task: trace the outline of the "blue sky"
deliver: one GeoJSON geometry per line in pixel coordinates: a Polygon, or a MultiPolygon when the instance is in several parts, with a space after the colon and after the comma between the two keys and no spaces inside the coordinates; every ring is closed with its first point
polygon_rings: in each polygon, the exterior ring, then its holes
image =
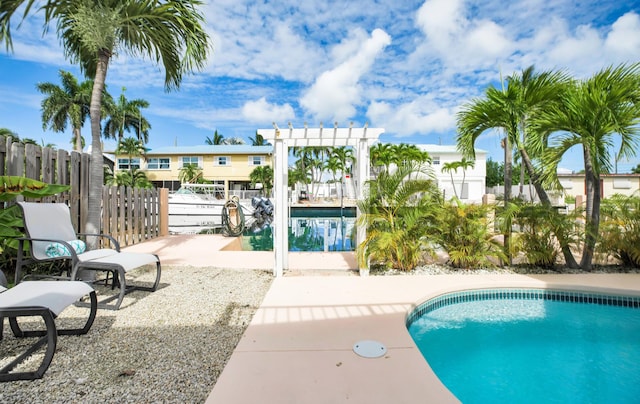
{"type": "MultiPolygon", "coordinates": [[[[581,79],[609,65],[640,61],[640,1],[515,0],[508,2],[493,0],[391,0],[349,1],[286,0],[274,1],[220,0],[206,2],[202,9],[214,48],[205,70],[185,78],[179,91],[165,93],[162,71],[150,62],[120,55],[111,63],[107,78],[108,91],[117,98],[125,86],[127,99],[143,98],[151,103],[144,113],[152,126],[148,147],[200,145],[217,130],[226,137],[249,137],[259,128],[271,128],[272,121],[284,128],[290,121],[294,127],[326,125],[364,125],[385,128],[384,142],[455,144],[455,113],[464,102],[481,95],[489,84],[499,86],[500,72],[505,76],[534,64],[538,70],[563,69],[581,79]]],[[[70,71],[80,78],[79,70],[65,60],[54,31],[42,37],[42,19],[33,15],[20,25],[12,23],[13,53],[0,49],[0,125],[24,136],[70,150],[71,128],[64,133],[43,132],[40,111],[41,94],[34,88],[39,81],[60,84],[59,69],[70,71]]],[[[487,151],[494,160],[503,161],[499,132],[488,132],[479,139],[476,146],[487,151]]],[[[579,171],[582,167],[581,153],[577,150],[567,156],[561,166],[579,171]]],[[[640,162],[639,158],[618,163],[618,172],[626,172],[640,162]]],[[[88,121],[82,131],[86,139],[91,139],[88,121]]],[[[107,140],[105,149],[114,147],[107,140]]]]}

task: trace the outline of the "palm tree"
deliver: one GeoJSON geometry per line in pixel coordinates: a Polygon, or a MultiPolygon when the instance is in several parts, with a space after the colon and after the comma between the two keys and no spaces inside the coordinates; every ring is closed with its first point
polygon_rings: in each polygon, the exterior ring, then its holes
{"type": "Polygon", "coordinates": [[[115,153],[121,155],[123,154],[128,156],[129,165],[130,173],[132,180],[134,177],[134,168],[131,163],[131,162],[134,157],[145,156],[146,154],[146,149],[143,143],[135,138],[130,137],[120,140],[116,148],[115,153]]]}
{"type": "Polygon", "coordinates": [[[255,138],[249,137],[249,139],[252,144],[252,146],[270,146],[271,144],[266,141],[263,136],[256,131],[255,138]]]}
{"type": "MultiPolygon", "coordinates": [[[[162,64],[165,72],[165,86],[167,90],[178,89],[184,75],[203,68],[210,50],[210,39],[204,28],[204,18],[196,8],[202,4],[200,0],[174,0],[141,2],[136,0],[105,0],[98,3],[90,0],[45,0],[39,10],[44,12],[44,25],[45,31],[52,21],[56,21],[56,30],[67,57],[73,62],[78,62],[83,72],[94,80],[90,106],[90,113],[92,140],[91,160],[95,162],[102,161],[102,150],[100,125],[102,101],[109,63],[116,52],[145,57],[162,64]]],[[[89,233],[100,233],[101,201],[103,178],[102,164],[91,164],[88,212],[85,231],[89,233]]],[[[20,8],[23,20],[29,15],[36,0],[7,0],[0,2],[0,40],[4,40],[8,50],[12,47],[10,25],[14,13],[20,8]]],[[[97,240],[88,240],[92,248],[97,240]]]]}
{"type": "Polygon", "coordinates": [[[224,137],[221,133],[220,135],[216,129],[213,136],[213,138],[206,137],[205,142],[205,144],[210,145],[220,145],[224,144],[224,137]]]}
{"type": "MultiPolygon", "coordinates": [[[[475,143],[478,137],[486,131],[492,129],[501,129],[506,133],[502,143],[505,150],[504,173],[505,189],[504,193],[505,207],[511,202],[512,167],[512,145],[514,145],[530,177],[543,204],[550,205],[551,202],[544,188],[540,171],[535,168],[532,158],[539,158],[542,154],[545,144],[532,142],[528,138],[536,139],[532,126],[532,120],[535,116],[559,101],[563,95],[569,78],[562,72],[547,71],[536,75],[532,66],[507,78],[507,87],[499,90],[491,86],[486,90],[486,97],[472,100],[463,106],[457,116],[458,133],[457,138],[457,145],[464,157],[475,159],[475,143]]],[[[577,264],[568,244],[559,239],[567,267],[576,268],[577,264]]],[[[509,261],[511,260],[510,247],[510,225],[507,220],[504,236],[505,249],[509,261]]]]}
{"type": "Polygon", "coordinates": [[[148,141],[149,130],[151,126],[145,117],[142,116],[141,109],[149,107],[149,102],[143,99],[127,100],[124,93],[127,88],[123,87],[122,92],[117,102],[111,101],[105,104],[106,112],[108,116],[103,129],[103,136],[108,139],[110,138],[115,139],[119,142],[123,139],[124,133],[134,130],[138,139],[146,144],[148,141]]]}
{"type": "Polygon", "coordinates": [[[640,63],[605,68],[587,80],[576,82],[568,91],[560,104],[555,105],[542,112],[536,121],[540,133],[545,133],[551,147],[546,150],[544,157],[545,178],[556,179],[557,168],[564,154],[575,146],[581,146],[583,152],[586,192],[586,227],[582,258],[580,265],[584,270],[590,270],[599,228],[601,199],[600,180],[601,173],[611,173],[615,156],[625,158],[634,157],[640,144],[640,63]],[[610,156],[609,151],[613,145],[615,136],[620,138],[620,148],[617,154],[610,156]]]}
{"type": "Polygon", "coordinates": [[[453,172],[457,172],[460,167],[462,170],[463,176],[461,184],[461,193],[464,186],[466,175],[466,169],[474,167],[474,162],[463,157],[461,161],[455,161],[444,163],[442,167],[442,172],[446,172],[450,173],[451,181],[456,199],[459,199],[459,196],[457,192],[453,176],[453,172]]]}
{"type": "Polygon", "coordinates": [[[258,183],[262,184],[264,195],[268,197],[270,194],[273,187],[273,170],[271,166],[258,166],[250,173],[249,178],[250,178],[252,187],[254,187],[258,183]]]}
{"type": "MultiPolygon", "coordinates": [[[[370,148],[371,165],[375,170],[375,167],[384,167],[388,173],[390,166],[393,162],[394,158],[393,149],[392,145],[388,143],[377,143],[370,148]]],[[[379,174],[378,172],[375,173],[379,174]]]]}
{"type": "Polygon", "coordinates": [[[59,74],[61,79],[62,87],[49,82],[36,84],[37,89],[46,96],[41,102],[43,129],[47,129],[47,127],[56,132],[65,132],[68,123],[72,126],[73,136],[72,141],[75,150],[81,152],[83,149],[83,141],[81,133],[81,129],[85,121],[89,115],[89,107],[93,83],[90,79],[78,84],[78,80],[69,72],[60,70],[59,74]]]}
{"type": "Polygon", "coordinates": [[[185,164],[179,171],[179,180],[183,183],[201,183],[203,180],[202,173],[202,169],[195,164],[185,164]]]}
{"type": "Polygon", "coordinates": [[[238,137],[231,137],[229,138],[225,138],[223,142],[223,144],[228,145],[243,145],[247,143],[242,138],[238,137]]]}

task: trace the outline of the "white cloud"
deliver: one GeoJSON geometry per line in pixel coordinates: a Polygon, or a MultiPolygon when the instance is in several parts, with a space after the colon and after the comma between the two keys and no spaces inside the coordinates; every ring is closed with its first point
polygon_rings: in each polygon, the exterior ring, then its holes
{"type": "Polygon", "coordinates": [[[266,99],[263,97],[258,100],[246,102],[242,109],[242,114],[245,119],[251,122],[266,124],[273,122],[281,122],[293,120],[295,117],[294,111],[291,105],[287,103],[280,105],[268,103],[266,99]]]}
{"type": "Polygon", "coordinates": [[[384,127],[388,132],[395,133],[397,137],[403,137],[415,135],[420,135],[432,133],[444,133],[455,129],[455,114],[452,109],[440,106],[428,97],[419,97],[410,102],[398,105],[391,105],[385,102],[374,102],[368,107],[367,116],[371,118],[373,125],[380,127],[384,127]]]}
{"type": "Polygon", "coordinates": [[[342,44],[336,52],[346,58],[342,63],[330,70],[323,72],[301,98],[300,103],[309,113],[319,120],[328,119],[335,121],[343,121],[352,117],[356,111],[356,106],[362,103],[359,82],[362,76],[370,70],[376,58],[391,42],[390,36],[381,29],[375,29],[369,38],[363,40],[362,33],[356,32],[347,42],[342,44]],[[348,54],[344,51],[348,49],[352,50],[348,54]]]}
{"type": "Polygon", "coordinates": [[[607,37],[604,44],[608,51],[617,56],[628,57],[635,54],[637,60],[640,55],[640,16],[633,12],[629,12],[620,17],[612,26],[612,28],[607,37]]]}

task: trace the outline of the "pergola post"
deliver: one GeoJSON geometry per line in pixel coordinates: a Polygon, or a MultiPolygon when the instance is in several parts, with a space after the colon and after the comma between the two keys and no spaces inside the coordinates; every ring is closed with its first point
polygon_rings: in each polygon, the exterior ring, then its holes
{"type": "MultiPolygon", "coordinates": [[[[274,275],[279,278],[288,267],[288,147],[329,147],[351,146],[356,149],[357,157],[357,180],[356,194],[360,200],[364,195],[364,186],[369,177],[369,148],[385,130],[381,128],[370,128],[366,125],[362,128],[354,128],[353,123],[347,128],[339,128],[336,121],[332,130],[323,130],[322,124],[317,128],[294,128],[289,122],[287,130],[281,131],[274,122],[273,129],[258,129],[257,133],[274,145],[274,233],[274,275]]],[[[366,236],[366,226],[360,225],[357,231],[357,243],[364,241],[366,236]]],[[[368,266],[360,269],[362,275],[368,274],[368,266]]]]}

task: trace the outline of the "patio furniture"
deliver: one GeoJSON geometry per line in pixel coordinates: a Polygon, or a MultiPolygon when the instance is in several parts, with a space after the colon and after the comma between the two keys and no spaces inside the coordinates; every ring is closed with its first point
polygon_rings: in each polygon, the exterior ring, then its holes
{"type": "Polygon", "coordinates": [[[66,279],[77,280],[79,270],[90,270],[106,272],[106,282],[112,274],[112,288],[119,287],[119,293],[108,297],[99,301],[99,308],[115,310],[119,309],[126,294],[134,290],[155,291],[159,285],[161,273],[161,265],[159,257],[154,254],[121,252],[119,244],[113,237],[105,234],[76,234],[72,224],[69,209],[64,203],[46,203],[18,202],[23,214],[26,237],[20,239],[16,270],[16,284],[23,279],[22,271],[24,266],[35,263],[62,260],[69,260],[70,266],[66,279]],[[152,286],[132,285],[127,284],[126,273],[142,266],[155,264],[156,268],[155,279],[152,286]],[[113,248],[102,248],[84,251],[85,244],[78,238],[97,237],[107,240],[113,248]],[[24,257],[24,244],[25,240],[29,244],[30,257],[24,257]]]}
{"type": "Polygon", "coordinates": [[[39,337],[36,342],[14,358],[0,369],[0,382],[23,380],[31,380],[42,378],[53,358],[56,348],[58,335],[79,335],[86,334],[92,325],[96,316],[97,308],[97,301],[96,294],[92,287],[84,282],[76,281],[25,281],[7,290],[4,275],[0,270],[0,342],[3,338],[4,317],[7,317],[12,331],[17,338],[28,337],[39,337]],[[83,327],[77,328],[58,329],[54,320],[67,307],[85,296],[89,296],[89,315],[83,327]],[[42,361],[36,371],[12,371],[39,350],[46,345],[42,361]],[[41,317],[45,326],[45,330],[22,330],[18,322],[19,317],[41,317]]]}

